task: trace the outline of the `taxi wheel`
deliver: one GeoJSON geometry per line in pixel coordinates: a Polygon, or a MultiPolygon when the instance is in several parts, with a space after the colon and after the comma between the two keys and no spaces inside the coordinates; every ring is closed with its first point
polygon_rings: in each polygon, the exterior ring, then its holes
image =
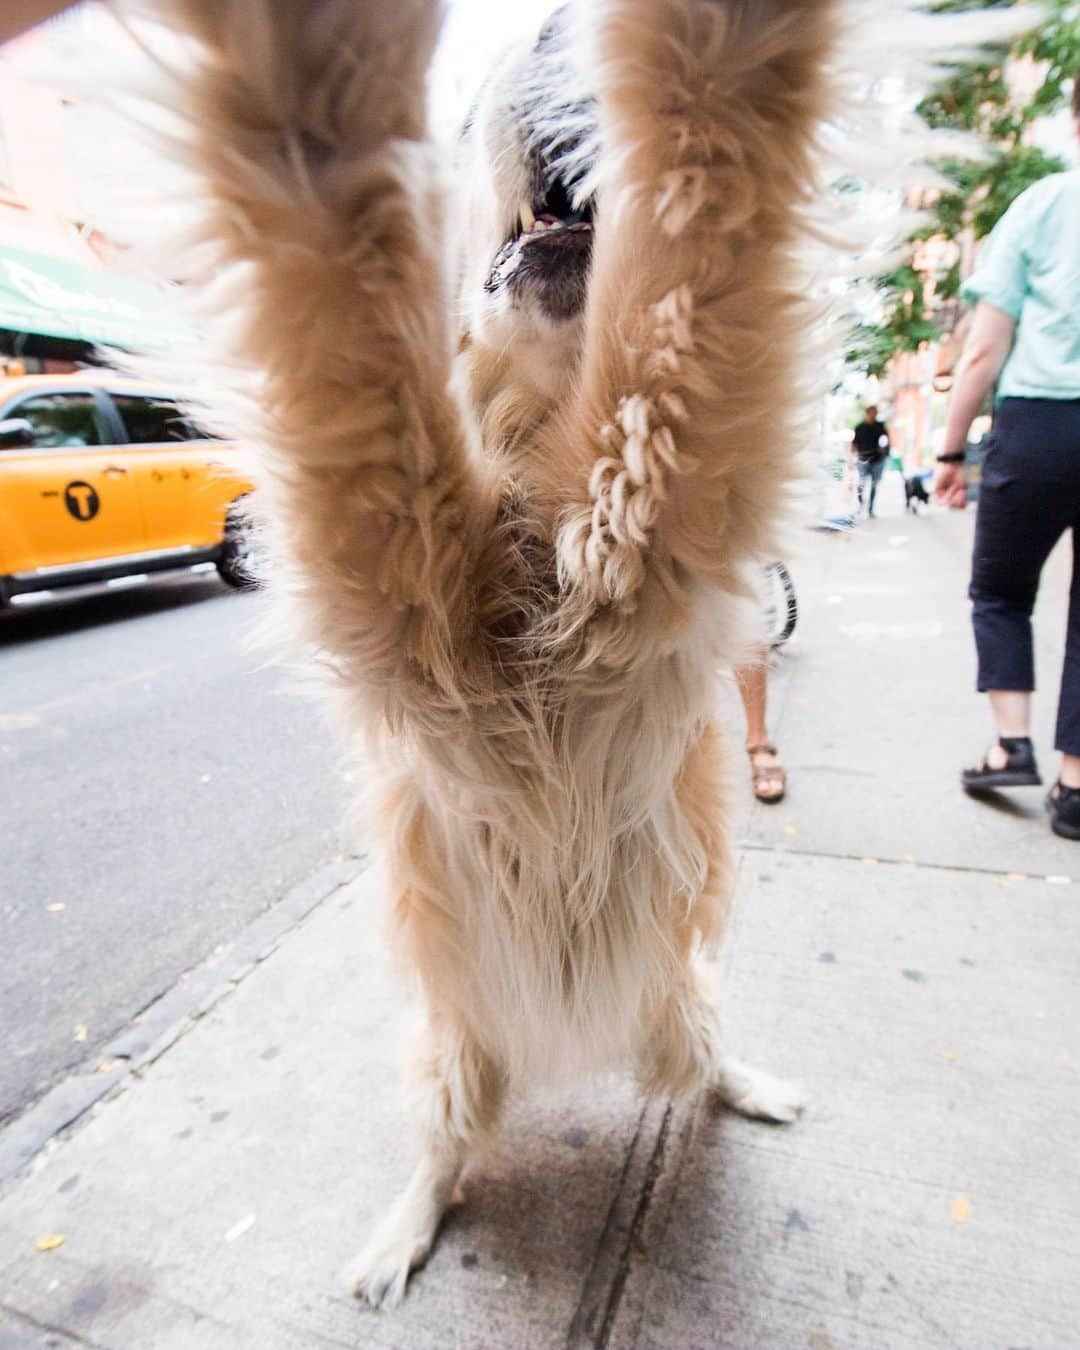
{"type": "Polygon", "coordinates": [[[217,562],[217,569],[222,580],[231,587],[242,590],[254,589],[259,584],[254,572],[250,528],[241,512],[233,510],[227,520],[221,555],[217,562]]]}

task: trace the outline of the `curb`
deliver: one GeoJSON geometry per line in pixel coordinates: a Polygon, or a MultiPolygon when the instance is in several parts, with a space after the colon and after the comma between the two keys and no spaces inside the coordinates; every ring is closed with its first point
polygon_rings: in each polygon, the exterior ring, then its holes
{"type": "Polygon", "coordinates": [[[138,1013],[126,1028],[98,1051],[96,1069],[69,1075],[0,1131],[0,1188],[23,1170],[57,1134],[77,1124],[95,1104],[122,1086],[130,1076],[147,1068],[197,1024],[219,1001],[238,987],[310,913],[361,873],[368,863],[365,856],[355,856],[321,866],[192,970],[183,973],[178,981],[138,1013]]]}

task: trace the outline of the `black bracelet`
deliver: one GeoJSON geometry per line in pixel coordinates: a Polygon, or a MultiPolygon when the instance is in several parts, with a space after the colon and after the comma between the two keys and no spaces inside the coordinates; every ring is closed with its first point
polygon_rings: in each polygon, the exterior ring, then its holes
{"type": "Polygon", "coordinates": [[[954,451],[954,452],[939,454],[935,457],[938,463],[947,464],[952,464],[963,463],[966,457],[964,451],[954,451]]]}

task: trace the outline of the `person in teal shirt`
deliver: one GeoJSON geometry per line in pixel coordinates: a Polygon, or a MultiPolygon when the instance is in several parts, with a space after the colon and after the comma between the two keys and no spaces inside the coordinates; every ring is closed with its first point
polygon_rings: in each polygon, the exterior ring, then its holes
{"type": "MultiPolygon", "coordinates": [[[[963,770],[962,783],[969,793],[1041,783],[1030,732],[1031,694],[1035,687],[1031,619],[1042,567],[1063,532],[1073,531],[1074,566],[1055,743],[1062,756],[1059,777],[1046,800],[1053,830],[1063,837],[1080,840],[1080,567],[1076,566],[1080,537],[1080,170],[1048,176],[1022,193],[998,222],[961,294],[976,304],[972,328],[950,405],[934,495],[959,510],[968,500],[964,452],[971,423],[996,385],[996,405],[983,466],[970,585],[980,693],[986,691],[999,738],[979,764],[963,770]]],[[[1073,110],[1080,131],[1080,81],[1074,79],[1073,110]]]]}

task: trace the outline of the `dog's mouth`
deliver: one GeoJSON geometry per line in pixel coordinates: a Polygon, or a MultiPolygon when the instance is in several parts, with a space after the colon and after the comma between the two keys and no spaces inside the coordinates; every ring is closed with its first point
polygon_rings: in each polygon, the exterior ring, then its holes
{"type": "Polygon", "coordinates": [[[560,247],[570,245],[576,248],[591,248],[593,213],[591,201],[583,202],[580,208],[575,208],[569,192],[561,180],[556,178],[533,200],[523,200],[519,208],[517,226],[508,243],[526,247],[536,243],[560,247]]]}
{"type": "Polygon", "coordinates": [[[554,178],[532,197],[521,202],[514,228],[494,258],[484,289],[492,294],[507,286],[513,300],[520,303],[526,296],[533,296],[550,319],[572,318],[584,305],[593,241],[593,209],[591,200],[575,206],[569,191],[558,178],[554,178]]]}

